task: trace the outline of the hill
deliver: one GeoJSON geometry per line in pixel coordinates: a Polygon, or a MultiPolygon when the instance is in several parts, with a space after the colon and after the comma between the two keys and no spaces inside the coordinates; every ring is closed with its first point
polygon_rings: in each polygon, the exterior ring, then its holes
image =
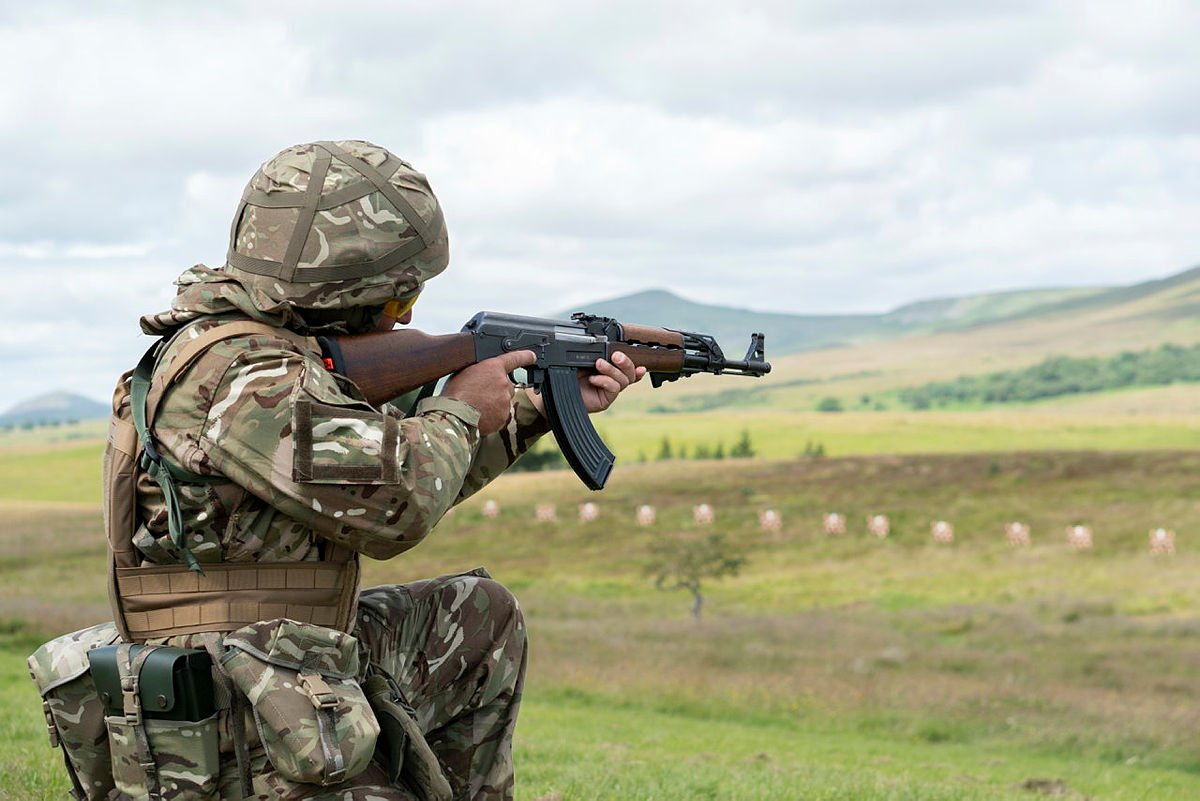
{"type": "Polygon", "coordinates": [[[108,417],[110,410],[106,405],[80,395],[63,391],[41,395],[17,404],[0,414],[0,426],[15,427],[26,425],[44,425],[68,423],[108,417]]]}
{"type": "Polygon", "coordinates": [[[905,305],[881,314],[791,314],[764,312],[693,302],[665,290],[653,290],[589,303],[580,308],[548,314],[552,318],[568,319],[572,312],[581,310],[622,320],[709,334],[731,352],[737,351],[753,332],[764,332],[770,354],[783,355],[805,350],[887,339],[919,332],[957,329],[1024,314],[1068,302],[1082,301],[1108,291],[1094,288],[1023,290],[927,300],[905,305]]]}
{"type": "MultiPolygon", "coordinates": [[[[845,410],[873,410],[889,407],[887,394],[933,382],[1029,367],[1052,356],[1105,357],[1172,344],[1186,347],[1200,342],[1200,267],[1167,278],[1123,287],[1040,294],[1011,293],[912,304],[876,318],[863,317],[857,340],[791,351],[767,337],[767,353],[775,368],[767,378],[747,383],[728,378],[700,376],[662,388],[652,395],[640,390],[626,409],[679,411],[747,406],[793,411],[813,410],[825,398],[834,397],[845,410]]],[[[1193,392],[1164,387],[1161,392],[1173,398],[1166,411],[1190,409],[1200,398],[1200,385],[1193,385],[1193,392]]],[[[1149,396],[1141,399],[1160,412],[1163,407],[1149,396]]],[[[755,318],[743,317],[743,325],[753,325],[755,318]]]]}

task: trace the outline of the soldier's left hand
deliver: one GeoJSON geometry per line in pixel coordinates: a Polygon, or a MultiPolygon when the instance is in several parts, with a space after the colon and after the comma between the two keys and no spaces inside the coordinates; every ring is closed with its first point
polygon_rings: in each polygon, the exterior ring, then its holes
{"type": "MultiPolygon", "coordinates": [[[[580,394],[586,409],[589,413],[597,413],[610,407],[620,393],[633,383],[641,380],[647,372],[645,367],[635,366],[633,362],[626,354],[618,352],[613,355],[612,361],[597,359],[594,372],[580,370],[579,375],[580,394]]],[[[529,389],[528,395],[543,416],[545,412],[541,396],[529,389]]]]}

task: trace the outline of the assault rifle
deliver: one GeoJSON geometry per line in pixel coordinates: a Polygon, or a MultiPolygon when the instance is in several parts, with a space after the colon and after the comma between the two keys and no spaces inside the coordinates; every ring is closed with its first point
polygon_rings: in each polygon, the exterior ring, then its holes
{"type": "Polygon", "coordinates": [[[441,378],[477,362],[509,352],[526,349],[537,354],[537,363],[525,369],[531,386],[541,394],[552,431],[569,464],[588,487],[597,491],[604,486],[616,459],[594,429],[582,401],[577,380],[577,369],[593,369],[597,358],[610,360],[617,351],[626,354],[636,365],[646,367],[653,387],[698,373],[731,374],[761,377],[772,369],[765,357],[763,333],[752,334],[750,346],[743,360],[727,359],[713,336],[648,326],[621,323],[611,318],[576,312],[570,321],[537,318],[492,312],[479,312],[457,334],[431,335],[409,328],[357,336],[320,338],[335,371],[353,380],[369,402],[379,404],[425,385],[431,393],[433,384],[441,378]]]}

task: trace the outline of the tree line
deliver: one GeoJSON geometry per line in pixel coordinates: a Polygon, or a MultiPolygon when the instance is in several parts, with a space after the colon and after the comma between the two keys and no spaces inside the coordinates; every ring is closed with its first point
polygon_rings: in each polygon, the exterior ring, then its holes
{"type": "MultiPolygon", "coordinates": [[[[738,438],[727,449],[724,442],[694,444],[689,448],[686,443],[678,443],[664,435],[659,442],[657,451],[652,458],[656,461],[663,461],[679,459],[697,459],[754,458],[758,453],[747,430],[742,430],[738,438]]],[[[565,469],[569,466],[552,438],[547,437],[519,458],[509,469],[517,471],[535,471],[565,469]]],[[[810,442],[805,445],[805,456],[824,456],[824,446],[819,443],[814,444],[810,442]]],[[[652,461],[643,450],[636,460],[641,463],[652,461]]]]}
{"type": "Polygon", "coordinates": [[[983,403],[988,404],[1026,402],[1065,395],[1095,392],[1132,387],[1166,385],[1178,382],[1200,382],[1200,344],[1189,347],[1167,344],[1158,348],[1136,352],[1125,352],[1112,357],[1077,358],[1062,356],[1050,357],[1038,364],[1024,369],[998,372],[980,376],[963,376],[951,381],[937,382],[899,391],[899,399],[915,410],[953,404],[983,403]]]}

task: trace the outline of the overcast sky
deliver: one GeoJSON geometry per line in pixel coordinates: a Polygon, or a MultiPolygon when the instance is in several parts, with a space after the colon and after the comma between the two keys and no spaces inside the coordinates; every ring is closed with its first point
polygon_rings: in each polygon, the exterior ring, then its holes
{"type": "Polygon", "coordinates": [[[20,2],[0,0],[0,270],[0,361],[5,387],[0,407],[44,391],[71,387],[100,400],[146,345],[135,319],[170,304],[173,277],[195,262],[220,265],[240,190],[259,164],[287,145],[316,139],[365,138],[386,146],[426,173],[445,207],[453,261],[418,305],[418,326],[450,332],[481,308],[538,314],[645,289],[666,287],[691,300],[783,312],[882,311],[913,300],[1010,288],[1131,283],[1176,272],[1200,262],[1200,9],[1195,2],[991,2],[964,0],[786,0],[778,2],[365,2],[20,2]]]}

